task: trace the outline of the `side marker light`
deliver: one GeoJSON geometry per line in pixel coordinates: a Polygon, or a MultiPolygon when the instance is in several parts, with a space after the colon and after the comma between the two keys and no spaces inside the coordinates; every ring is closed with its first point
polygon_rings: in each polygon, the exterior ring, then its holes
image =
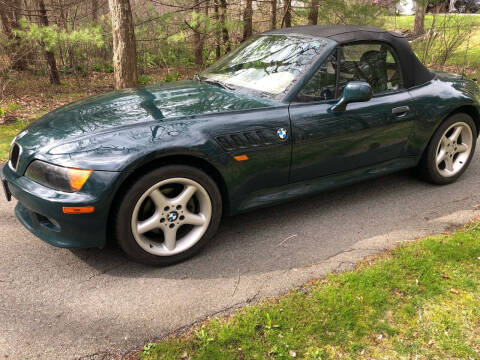
{"type": "Polygon", "coordinates": [[[63,207],[63,213],[68,214],[84,214],[93,213],[95,210],[96,209],[92,206],[86,206],[84,207],[63,207]]]}
{"type": "Polygon", "coordinates": [[[234,156],[234,158],[237,162],[241,162],[249,160],[249,157],[246,155],[241,155],[237,156],[234,156]]]}

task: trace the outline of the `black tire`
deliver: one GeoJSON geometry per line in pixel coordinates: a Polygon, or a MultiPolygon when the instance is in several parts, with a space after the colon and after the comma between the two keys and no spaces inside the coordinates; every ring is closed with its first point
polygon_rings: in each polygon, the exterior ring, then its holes
{"type": "Polygon", "coordinates": [[[462,113],[457,113],[448,118],[438,127],[425,150],[421,160],[418,166],[420,176],[425,180],[435,184],[441,185],[453,183],[467,170],[475,151],[477,136],[477,131],[476,126],[472,118],[468,114],[462,113]],[[437,149],[442,138],[446,131],[454,124],[459,122],[467,124],[472,131],[473,139],[469,156],[462,168],[455,175],[447,177],[443,176],[439,171],[436,164],[437,149]]]}
{"type": "Polygon", "coordinates": [[[149,265],[158,266],[164,266],[174,264],[190,258],[201,250],[215,234],[218,229],[222,215],[222,201],[220,192],[216,184],[209,176],[199,169],[190,166],[178,165],[169,165],[151,171],[143,175],[128,185],[124,191],[120,196],[116,206],[117,210],[113,218],[115,235],[120,246],[129,258],[137,262],[149,265]],[[201,185],[207,192],[211,202],[212,209],[210,222],[206,231],[198,242],[190,248],[180,253],[169,256],[157,256],[149,253],[140,247],[133,234],[131,222],[134,209],[141,196],[150,188],[161,181],[178,177],[189,179],[194,181],[201,185]]]}

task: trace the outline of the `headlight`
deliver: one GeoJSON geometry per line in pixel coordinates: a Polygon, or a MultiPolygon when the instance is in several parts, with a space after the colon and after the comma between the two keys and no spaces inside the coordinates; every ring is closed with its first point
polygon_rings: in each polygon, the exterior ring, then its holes
{"type": "Polygon", "coordinates": [[[29,166],[26,171],[25,176],[42,185],[58,190],[68,192],[76,192],[80,190],[88,179],[93,171],[94,170],[82,169],[75,169],[58,166],[41,161],[35,159],[29,166]]]}

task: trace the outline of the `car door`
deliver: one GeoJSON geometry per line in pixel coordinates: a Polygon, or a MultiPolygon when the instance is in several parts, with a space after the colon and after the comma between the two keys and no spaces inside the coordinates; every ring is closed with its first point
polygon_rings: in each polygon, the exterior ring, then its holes
{"type": "Polygon", "coordinates": [[[290,181],[296,182],[370,166],[408,155],[409,140],[413,127],[414,111],[410,95],[403,87],[403,79],[398,58],[391,47],[382,43],[357,43],[337,48],[317,70],[292,102],[289,109],[292,127],[293,143],[292,161],[290,181]],[[331,112],[331,107],[338,102],[344,87],[347,83],[353,81],[366,81],[371,85],[374,95],[370,101],[349,104],[345,112],[331,112]]]}

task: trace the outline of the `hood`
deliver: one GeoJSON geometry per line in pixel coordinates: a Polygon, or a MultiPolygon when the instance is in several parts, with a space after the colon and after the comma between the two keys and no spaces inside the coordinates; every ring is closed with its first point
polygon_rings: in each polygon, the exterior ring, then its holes
{"type": "Polygon", "coordinates": [[[17,136],[17,141],[22,147],[24,154],[45,153],[59,145],[111,132],[134,126],[141,126],[150,122],[157,123],[167,121],[174,118],[194,118],[198,115],[276,106],[277,102],[223,89],[217,86],[191,80],[175,82],[123,90],[84,99],[59,108],[40,118],[29,126],[17,136]]]}

